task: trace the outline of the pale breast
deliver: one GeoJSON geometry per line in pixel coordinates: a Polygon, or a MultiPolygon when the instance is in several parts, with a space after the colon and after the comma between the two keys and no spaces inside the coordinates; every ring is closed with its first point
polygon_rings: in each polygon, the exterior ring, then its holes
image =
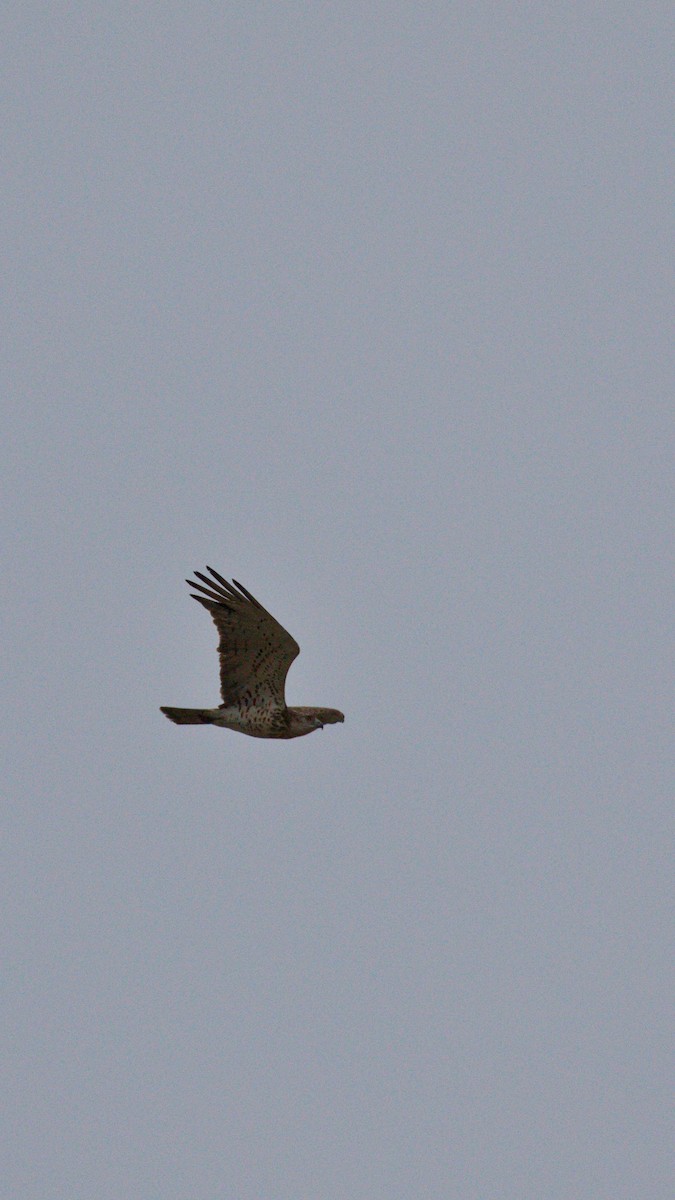
{"type": "Polygon", "coordinates": [[[242,705],[229,705],[219,709],[219,714],[213,724],[252,736],[263,737],[281,737],[286,736],[287,724],[285,717],[285,711],[275,708],[241,704],[242,705]]]}

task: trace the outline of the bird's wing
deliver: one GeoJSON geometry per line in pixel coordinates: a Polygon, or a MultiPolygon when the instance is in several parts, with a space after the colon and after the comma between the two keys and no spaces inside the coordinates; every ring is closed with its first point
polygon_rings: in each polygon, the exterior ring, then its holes
{"type": "Polygon", "coordinates": [[[229,705],[243,700],[255,705],[285,707],[285,680],[291,664],[301,650],[293,638],[242,585],[235,581],[231,584],[211,568],[207,568],[213,580],[195,570],[195,576],[204,582],[185,581],[202,594],[191,593],[211,614],[219,633],[219,645],[221,693],[224,704],[229,705]]]}

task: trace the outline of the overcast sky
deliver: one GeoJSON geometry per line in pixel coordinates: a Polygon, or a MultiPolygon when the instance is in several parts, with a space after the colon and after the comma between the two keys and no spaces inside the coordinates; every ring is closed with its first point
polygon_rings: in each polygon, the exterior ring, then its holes
{"type": "Polygon", "coordinates": [[[2,395],[6,411],[2,467],[5,797],[2,808],[3,1186],[11,1200],[663,1200],[673,1193],[668,1151],[669,857],[667,486],[672,447],[667,174],[672,7],[665,3],[149,3],[18,3],[3,15],[5,242],[2,395]],[[288,679],[288,702],[341,708],[346,723],[285,744],[168,723],[158,707],[217,704],[216,631],[182,580],[207,564],[242,581],[296,637],[303,650],[288,679]]]}

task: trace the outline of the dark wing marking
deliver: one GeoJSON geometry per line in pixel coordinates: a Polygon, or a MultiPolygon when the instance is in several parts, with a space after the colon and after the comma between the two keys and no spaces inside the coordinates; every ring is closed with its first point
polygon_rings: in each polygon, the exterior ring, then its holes
{"type": "Polygon", "coordinates": [[[195,574],[202,583],[186,580],[189,586],[203,594],[191,593],[211,614],[220,636],[219,645],[221,694],[224,704],[232,704],[242,700],[264,707],[285,707],[285,680],[291,664],[301,650],[292,637],[240,583],[227,581],[212,568],[207,567],[212,579],[195,570],[195,574]]]}

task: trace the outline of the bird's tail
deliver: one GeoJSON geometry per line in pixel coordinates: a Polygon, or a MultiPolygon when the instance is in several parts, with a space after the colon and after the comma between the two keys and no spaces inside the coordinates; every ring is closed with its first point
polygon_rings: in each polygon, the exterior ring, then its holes
{"type": "Polygon", "coordinates": [[[213,722],[215,715],[212,710],[179,708],[169,707],[161,707],[160,711],[164,713],[167,718],[173,722],[179,725],[209,724],[213,722]]]}

